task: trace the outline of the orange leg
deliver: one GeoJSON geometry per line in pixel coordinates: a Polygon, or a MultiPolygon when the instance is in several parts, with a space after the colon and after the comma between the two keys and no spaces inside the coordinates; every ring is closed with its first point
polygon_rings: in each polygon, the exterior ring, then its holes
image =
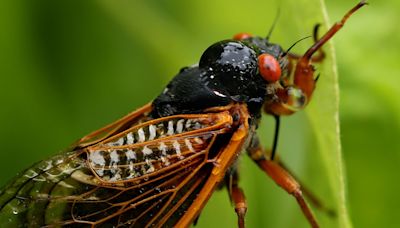
{"type": "Polygon", "coordinates": [[[275,181],[275,183],[285,190],[286,192],[295,197],[303,213],[313,228],[318,228],[319,226],[311,210],[304,199],[303,194],[301,190],[300,185],[284,168],[280,166],[278,162],[272,161],[268,159],[268,158],[261,148],[257,138],[254,138],[252,144],[247,150],[249,155],[254,162],[269,176],[275,181]]]}
{"type": "Polygon", "coordinates": [[[323,204],[319,198],[309,189],[303,184],[299,180],[287,167],[283,162],[277,159],[278,164],[284,169],[300,184],[303,194],[308,200],[310,204],[318,210],[325,213],[329,216],[334,217],[336,216],[336,211],[331,208],[330,208],[323,204]]]}
{"type": "MultiPolygon", "coordinates": [[[[291,80],[290,76],[292,76],[292,72],[297,62],[302,56],[302,55],[291,53],[289,49],[288,52],[286,54],[288,57],[288,63],[286,75],[287,75],[285,79],[283,79],[283,82],[285,86],[289,86],[291,81],[290,78],[291,80]]],[[[318,50],[318,55],[312,57],[311,60],[311,61],[315,63],[319,63],[323,61],[326,55],[322,48],[318,50]]],[[[318,30],[320,26],[320,24],[316,24],[314,27],[313,35],[314,43],[318,42],[318,30]]]]}
{"type": "MultiPolygon", "coordinates": [[[[316,63],[321,62],[323,61],[325,57],[325,51],[324,53],[323,49],[318,49],[318,55],[312,57],[311,60],[312,62],[316,63]]],[[[313,37],[314,43],[317,43],[319,41],[318,34],[319,29],[321,24],[317,24],[314,26],[313,33],[313,37]]],[[[302,56],[294,53],[289,52],[288,54],[287,52],[288,58],[289,56],[289,61],[299,60],[302,56]]]]}
{"type": "Polygon", "coordinates": [[[235,211],[238,217],[238,227],[240,228],[244,228],[245,226],[245,215],[247,211],[247,205],[246,201],[245,196],[242,189],[238,186],[238,174],[239,173],[235,172],[232,174],[227,176],[227,180],[226,183],[229,195],[229,196],[235,207],[235,211]]]}

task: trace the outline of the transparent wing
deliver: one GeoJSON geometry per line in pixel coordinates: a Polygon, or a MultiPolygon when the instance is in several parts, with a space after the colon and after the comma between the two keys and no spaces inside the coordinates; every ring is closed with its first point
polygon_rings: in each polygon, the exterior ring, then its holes
{"type": "Polygon", "coordinates": [[[78,142],[71,146],[71,148],[76,149],[77,147],[82,148],[99,142],[131,127],[149,120],[150,119],[148,116],[152,109],[151,102],[142,107],[130,113],[116,121],[106,126],[87,135],[79,140],[78,142]]]}
{"type": "Polygon", "coordinates": [[[124,127],[122,131],[113,131],[87,144],[72,152],[67,152],[37,164],[23,173],[0,194],[0,223],[11,226],[56,227],[62,226],[75,227],[96,226],[100,227],[121,226],[141,227],[148,226],[173,226],[190,206],[209,176],[213,167],[211,160],[229,141],[232,122],[232,116],[227,112],[198,115],[180,115],[141,122],[136,118],[136,124],[130,127],[124,127]]]}

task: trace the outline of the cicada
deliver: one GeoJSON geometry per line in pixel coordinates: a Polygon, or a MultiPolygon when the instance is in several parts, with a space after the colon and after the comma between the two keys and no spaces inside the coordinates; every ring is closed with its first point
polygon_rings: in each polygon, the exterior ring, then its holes
{"type": "Polygon", "coordinates": [[[244,194],[239,184],[236,162],[243,149],[257,165],[282,188],[296,198],[302,212],[312,227],[318,227],[318,223],[304,198],[299,184],[292,176],[275,158],[280,116],[290,115],[303,108],[310,102],[317,80],[312,63],[322,61],[323,55],[321,47],[339,31],[349,17],[366,3],[362,0],[320,38],[314,33],[315,43],[302,55],[296,55],[265,38],[242,33],[231,39],[218,42],[207,48],[202,55],[198,64],[181,69],[158,97],[148,104],[109,125],[82,138],[66,151],[34,165],[23,172],[5,187],[0,193],[0,217],[4,227],[187,227],[194,223],[213,192],[222,185],[227,188],[237,214],[239,227],[244,227],[247,206],[244,194]],[[275,117],[276,127],[273,147],[270,154],[262,146],[256,132],[262,111],[275,117]]]}

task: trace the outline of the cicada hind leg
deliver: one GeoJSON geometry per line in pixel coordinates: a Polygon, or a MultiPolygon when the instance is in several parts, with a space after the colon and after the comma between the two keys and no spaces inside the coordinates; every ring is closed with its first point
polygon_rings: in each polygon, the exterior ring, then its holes
{"type": "Polygon", "coordinates": [[[242,189],[239,185],[239,174],[237,170],[233,170],[233,172],[229,173],[225,176],[225,184],[228,191],[229,197],[235,208],[235,211],[237,215],[238,219],[238,227],[240,228],[244,228],[245,226],[245,217],[247,210],[247,205],[246,198],[242,189]]]}
{"type": "Polygon", "coordinates": [[[294,197],[299,205],[304,215],[307,219],[310,224],[314,228],[318,228],[319,226],[317,221],[314,215],[305,200],[299,182],[284,168],[275,160],[270,160],[268,155],[262,147],[257,136],[253,136],[252,141],[250,145],[247,149],[248,154],[253,161],[259,166],[261,170],[265,172],[268,176],[272,178],[276,184],[286,191],[286,192],[294,197]]]}

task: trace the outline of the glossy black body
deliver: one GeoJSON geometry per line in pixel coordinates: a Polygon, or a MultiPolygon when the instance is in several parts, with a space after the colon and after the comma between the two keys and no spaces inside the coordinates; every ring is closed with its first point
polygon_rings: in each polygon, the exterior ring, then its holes
{"type": "Polygon", "coordinates": [[[165,88],[163,92],[153,101],[153,117],[161,117],[179,114],[194,113],[201,113],[204,109],[212,107],[224,106],[234,102],[241,102],[246,103],[252,116],[260,116],[262,106],[267,99],[274,99],[274,89],[277,85],[270,85],[259,74],[257,58],[261,53],[267,53],[275,57],[279,62],[282,70],[287,67],[287,59],[282,48],[278,45],[269,43],[267,39],[259,37],[253,37],[241,41],[233,40],[226,40],[215,43],[205,50],[201,57],[198,65],[193,66],[182,69],[165,88]]]}

